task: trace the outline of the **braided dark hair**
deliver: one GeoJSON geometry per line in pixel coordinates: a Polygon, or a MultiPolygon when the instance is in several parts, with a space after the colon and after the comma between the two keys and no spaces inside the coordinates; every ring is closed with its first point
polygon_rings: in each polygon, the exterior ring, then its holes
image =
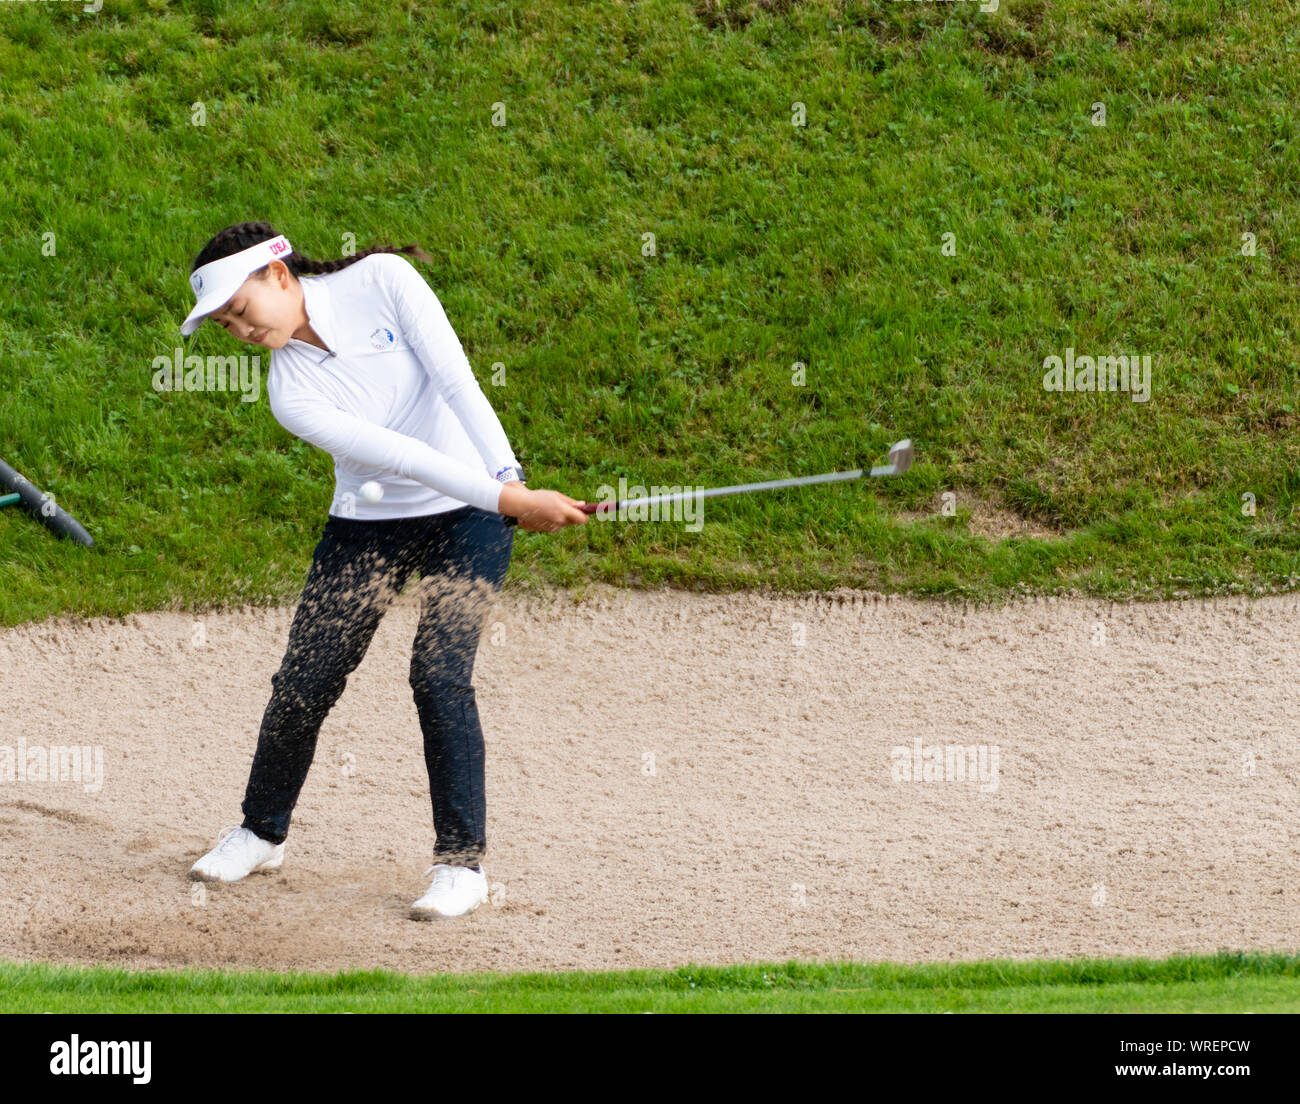
{"type": "MultiPolygon", "coordinates": [[[[226,227],[213,236],[194,259],[191,272],[210,262],[232,255],[259,243],[277,237],[280,233],[267,222],[245,222],[226,227]]],[[[294,276],[327,274],[341,270],[372,254],[379,253],[397,253],[406,254],[431,263],[433,259],[416,245],[409,244],[404,246],[379,245],[338,260],[320,261],[310,259],[296,250],[281,258],[294,276]]],[[[266,271],[267,265],[253,273],[259,276],[266,271]]]]}

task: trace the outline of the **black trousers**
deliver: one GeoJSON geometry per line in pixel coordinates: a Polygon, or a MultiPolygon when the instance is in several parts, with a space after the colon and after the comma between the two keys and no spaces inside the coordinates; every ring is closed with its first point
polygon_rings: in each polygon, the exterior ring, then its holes
{"type": "Polygon", "coordinates": [[[409,677],[422,730],[436,838],[433,861],[474,866],[486,852],[484,743],[471,679],[481,628],[509,567],[514,532],[501,515],[469,506],[430,516],[371,521],[328,516],[291,627],[284,660],[272,678],[273,692],[264,714],[243,804],[243,826],[275,844],[285,841],[293,811],[313,758],[320,727],[366,652],[383,613],[418,571],[421,614],[413,647],[409,677]]]}

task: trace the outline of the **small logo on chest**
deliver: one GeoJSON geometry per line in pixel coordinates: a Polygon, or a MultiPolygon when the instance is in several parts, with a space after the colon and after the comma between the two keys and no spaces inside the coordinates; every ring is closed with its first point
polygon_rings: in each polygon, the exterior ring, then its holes
{"type": "Polygon", "coordinates": [[[375,350],[382,351],[386,350],[393,346],[395,341],[395,337],[392,331],[384,327],[380,327],[372,332],[370,339],[372,346],[375,350]]]}

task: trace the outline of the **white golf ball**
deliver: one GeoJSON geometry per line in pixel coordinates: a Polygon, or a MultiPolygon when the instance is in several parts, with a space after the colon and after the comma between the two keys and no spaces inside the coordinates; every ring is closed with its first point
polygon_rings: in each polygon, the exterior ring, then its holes
{"type": "Polygon", "coordinates": [[[360,495],[362,499],[369,503],[376,503],[382,500],[383,494],[383,487],[377,482],[373,481],[369,481],[360,486],[360,495]]]}

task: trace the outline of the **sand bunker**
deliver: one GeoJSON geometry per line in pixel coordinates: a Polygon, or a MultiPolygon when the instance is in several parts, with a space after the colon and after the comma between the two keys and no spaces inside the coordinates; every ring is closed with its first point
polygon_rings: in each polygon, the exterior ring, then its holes
{"type": "Polygon", "coordinates": [[[0,713],[0,958],[150,967],[189,965],[311,969],[384,967],[413,972],[635,967],[795,959],[900,961],[1290,949],[1300,947],[1300,752],[1297,743],[1300,602],[1294,597],[1129,605],[1083,600],[1036,600],[983,609],[841,591],[802,599],[592,589],[587,597],[499,595],[488,611],[475,674],[487,750],[489,903],[468,917],[427,925],[407,919],[432,853],[432,825],[417,716],[407,675],[418,610],[412,593],[396,599],[329,718],[289,836],[283,870],[230,885],[191,884],[185,872],[225,825],[235,824],[263,710],[285,645],[293,608],[48,622],[0,632],[6,706],[0,713]]]}

